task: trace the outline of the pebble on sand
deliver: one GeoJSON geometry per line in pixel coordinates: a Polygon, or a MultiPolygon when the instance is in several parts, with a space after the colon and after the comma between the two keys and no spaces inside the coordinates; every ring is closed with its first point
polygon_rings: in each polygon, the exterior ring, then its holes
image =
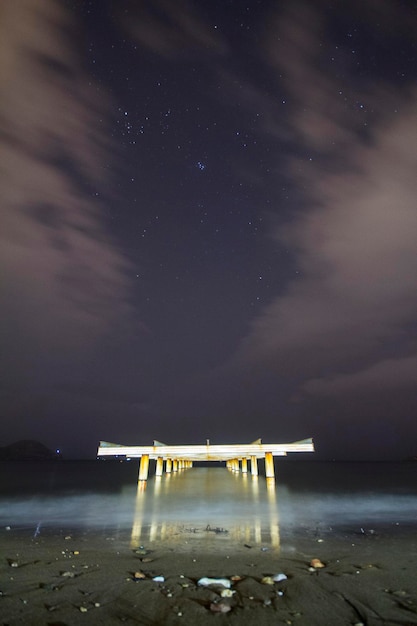
{"type": "Polygon", "coordinates": [[[325,566],[325,565],[321,560],[317,558],[313,558],[310,562],[310,567],[317,569],[324,568],[325,566]]]}
{"type": "Polygon", "coordinates": [[[231,586],[231,581],[225,578],[215,578],[203,577],[198,580],[197,584],[200,586],[208,586],[213,585],[222,586],[226,588],[230,588],[231,586]]]}
{"type": "Polygon", "coordinates": [[[210,610],[213,612],[222,613],[226,613],[231,611],[231,607],[230,605],[223,602],[214,603],[214,602],[210,604],[210,610]]]}

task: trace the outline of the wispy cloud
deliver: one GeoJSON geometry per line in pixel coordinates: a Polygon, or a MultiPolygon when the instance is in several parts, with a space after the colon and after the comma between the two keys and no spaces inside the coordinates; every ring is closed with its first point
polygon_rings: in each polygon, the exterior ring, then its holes
{"type": "Polygon", "coordinates": [[[209,25],[192,4],[187,0],[181,0],[174,3],[166,0],[157,0],[153,3],[137,2],[129,2],[119,5],[120,20],[122,25],[134,40],[150,51],[167,58],[186,58],[192,55],[212,54],[220,55],[225,53],[227,46],[214,25],[209,25]]]}
{"type": "Polygon", "coordinates": [[[417,272],[417,214],[415,200],[417,193],[415,144],[417,140],[417,94],[410,89],[396,90],[384,83],[371,85],[366,91],[348,92],[347,87],[353,76],[339,80],[321,65],[323,23],[309,6],[293,4],[287,13],[270,20],[265,45],[266,59],[286,87],[291,106],[287,121],[298,147],[285,162],[293,187],[302,190],[303,203],[285,226],[274,227],[273,238],[292,253],[298,272],[288,280],[285,292],[275,298],[254,321],[234,360],[235,366],[263,372],[266,367],[280,377],[296,379],[309,394],[326,392],[363,379],[364,383],[380,375],[382,384],[387,368],[397,362],[409,373],[403,378],[410,384],[414,380],[410,373],[415,370],[415,340],[410,332],[417,307],[415,280],[417,272]],[[372,110],[362,117],[358,106],[363,104],[372,110]]]}
{"type": "Polygon", "coordinates": [[[7,341],[40,347],[44,350],[82,346],[110,328],[114,321],[127,313],[128,307],[127,263],[106,234],[100,199],[105,193],[104,182],[110,147],[105,140],[106,96],[97,92],[83,71],[69,36],[74,26],[64,6],[50,0],[34,3],[24,0],[18,3],[9,1],[2,4],[0,26],[1,65],[0,144],[2,221],[0,255],[3,287],[2,326],[9,329],[7,341]]]}
{"type": "Polygon", "coordinates": [[[390,393],[392,389],[408,389],[415,386],[415,373],[417,369],[417,354],[409,357],[381,360],[367,368],[348,374],[342,374],[325,378],[309,380],[304,387],[304,391],[317,396],[333,396],[338,395],[346,397],[353,393],[375,393],[379,394],[390,393]]]}

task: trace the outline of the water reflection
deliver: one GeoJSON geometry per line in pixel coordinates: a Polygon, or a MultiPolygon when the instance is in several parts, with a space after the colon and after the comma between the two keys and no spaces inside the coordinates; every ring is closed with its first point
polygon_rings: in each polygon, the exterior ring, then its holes
{"type": "Polygon", "coordinates": [[[228,472],[223,469],[197,468],[192,470],[155,478],[149,482],[145,489],[141,483],[137,488],[134,518],[131,537],[131,545],[167,540],[184,542],[184,536],[190,544],[198,542],[208,544],[214,540],[251,544],[265,543],[279,549],[280,539],[277,494],[275,480],[269,481],[246,475],[228,472]]]}
{"type": "Polygon", "coordinates": [[[20,475],[8,465],[0,466],[0,534],[8,526],[17,531],[21,529],[40,534],[47,528],[67,532],[78,530],[122,537],[136,544],[168,540],[194,546],[199,542],[209,546],[214,542],[226,547],[232,542],[251,545],[268,545],[283,549],[293,544],[300,534],[321,532],[360,532],[361,528],[378,528],[398,525],[417,526],[417,464],[384,466],[378,465],[287,464],[279,466],[276,481],[266,481],[264,477],[228,471],[224,468],[195,468],[151,478],[137,486],[137,464],[92,463],[87,464],[55,464],[49,468],[42,465],[20,468],[20,475]]]}

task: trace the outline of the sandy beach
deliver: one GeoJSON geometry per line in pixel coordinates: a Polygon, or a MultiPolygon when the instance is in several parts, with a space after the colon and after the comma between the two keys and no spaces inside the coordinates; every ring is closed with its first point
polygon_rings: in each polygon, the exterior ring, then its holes
{"type": "Polygon", "coordinates": [[[46,624],[52,626],[87,624],[199,625],[206,624],[254,625],[285,624],[301,626],[368,625],[417,625],[417,542],[414,534],[395,527],[389,532],[349,533],[322,538],[305,537],[292,546],[279,549],[257,545],[234,544],[223,537],[213,537],[209,548],[196,536],[181,535],[177,540],[134,545],[129,538],[83,533],[65,534],[51,531],[37,535],[1,528],[0,601],[1,624],[9,626],[46,624]],[[228,579],[224,585],[202,586],[197,583],[203,577],[228,579]]]}

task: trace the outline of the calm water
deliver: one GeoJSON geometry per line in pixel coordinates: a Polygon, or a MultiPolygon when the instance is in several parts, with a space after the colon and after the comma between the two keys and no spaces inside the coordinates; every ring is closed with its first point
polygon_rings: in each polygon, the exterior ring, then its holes
{"type": "Polygon", "coordinates": [[[57,530],[64,532],[82,531],[130,537],[133,543],[171,540],[253,543],[278,546],[300,535],[324,536],[328,533],[369,533],[402,529],[417,529],[417,463],[327,463],[284,460],[276,463],[276,482],[268,486],[264,477],[233,473],[219,466],[193,468],[159,478],[151,477],[143,490],[137,486],[137,462],[86,461],[82,462],[0,463],[0,529],[29,532],[34,535],[57,530]]]}

